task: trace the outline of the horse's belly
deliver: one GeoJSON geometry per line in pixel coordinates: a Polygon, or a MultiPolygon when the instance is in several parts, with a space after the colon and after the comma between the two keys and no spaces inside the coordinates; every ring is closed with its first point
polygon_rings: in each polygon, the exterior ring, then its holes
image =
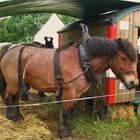
{"type": "Polygon", "coordinates": [[[27,84],[30,84],[28,85],[40,91],[48,91],[48,92],[52,91],[52,92],[56,90],[55,85],[55,80],[53,72],[53,66],[49,64],[51,63],[43,63],[41,60],[40,62],[34,63],[35,62],[29,63],[29,64],[27,68],[26,76],[25,77],[27,84]]]}
{"type": "Polygon", "coordinates": [[[54,84],[46,82],[43,82],[42,80],[34,78],[35,77],[31,77],[29,76],[26,80],[27,84],[31,87],[39,91],[53,92],[57,91],[56,90],[56,88],[54,84]]]}

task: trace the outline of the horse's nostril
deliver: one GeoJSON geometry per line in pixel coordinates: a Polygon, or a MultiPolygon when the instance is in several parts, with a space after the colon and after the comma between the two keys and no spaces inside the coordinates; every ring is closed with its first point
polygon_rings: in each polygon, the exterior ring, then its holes
{"type": "Polygon", "coordinates": [[[137,84],[133,81],[130,82],[130,83],[133,88],[137,86],[137,84]]]}
{"type": "Polygon", "coordinates": [[[134,85],[134,81],[129,82],[132,84],[130,85],[134,85]]]}
{"type": "Polygon", "coordinates": [[[138,85],[135,84],[135,81],[130,81],[127,83],[126,84],[127,89],[129,89],[129,90],[134,88],[138,85]]]}
{"type": "Polygon", "coordinates": [[[139,84],[139,81],[131,81],[130,84],[136,86],[139,84]]]}
{"type": "Polygon", "coordinates": [[[131,87],[134,88],[138,85],[137,84],[135,81],[131,81],[130,84],[131,87]]]}

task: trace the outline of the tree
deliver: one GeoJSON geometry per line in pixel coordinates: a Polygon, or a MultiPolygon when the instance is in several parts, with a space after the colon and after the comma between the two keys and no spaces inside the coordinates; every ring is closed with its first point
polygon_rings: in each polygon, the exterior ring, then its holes
{"type": "Polygon", "coordinates": [[[78,20],[77,18],[72,17],[64,15],[59,15],[59,17],[63,22],[65,25],[69,24],[78,20]]]}
{"type": "MultiPolygon", "coordinates": [[[[0,21],[0,42],[15,42],[19,43],[24,42],[30,42],[32,41],[34,36],[42,26],[42,25],[46,23],[46,21],[50,18],[51,14],[42,13],[40,14],[26,14],[8,17],[1,20],[0,21]]],[[[60,19],[66,24],[68,24],[77,20],[78,19],[76,19],[72,17],[61,15],[59,15],[60,19]]]]}
{"type": "Polygon", "coordinates": [[[49,18],[51,14],[30,14],[26,15],[19,15],[6,18],[1,20],[0,23],[0,42],[28,42],[32,41],[34,36],[41,27],[49,18]]]}

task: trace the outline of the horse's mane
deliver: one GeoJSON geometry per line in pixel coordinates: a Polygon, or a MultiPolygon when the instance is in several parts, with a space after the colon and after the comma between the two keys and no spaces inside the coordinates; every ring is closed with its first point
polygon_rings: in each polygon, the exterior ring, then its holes
{"type": "Polygon", "coordinates": [[[107,38],[97,37],[90,37],[87,42],[88,42],[88,45],[89,51],[92,57],[93,56],[104,56],[115,57],[113,56],[117,55],[119,49],[120,49],[129,57],[132,62],[135,62],[137,60],[137,56],[136,51],[132,44],[127,40],[123,39],[121,39],[121,45],[122,46],[118,47],[117,42],[117,40],[112,40],[107,38]]]}
{"type": "Polygon", "coordinates": [[[64,44],[58,49],[63,50],[66,49],[70,47],[73,46],[73,45],[77,47],[77,45],[78,43],[77,42],[71,42],[67,44],[64,44]],[[76,44],[75,43],[76,43],[76,44]],[[75,45],[74,44],[75,44],[75,45]]]}
{"type": "Polygon", "coordinates": [[[115,40],[111,40],[106,38],[96,37],[90,37],[87,42],[88,44],[89,51],[92,57],[93,56],[107,56],[105,55],[112,57],[116,55],[118,51],[116,45],[117,47],[117,42],[115,40]]]}
{"type": "Polygon", "coordinates": [[[24,45],[36,47],[41,48],[45,48],[45,45],[40,43],[41,42],[33,41],[32,42],[22,43],[22,45],[24,45]]]}

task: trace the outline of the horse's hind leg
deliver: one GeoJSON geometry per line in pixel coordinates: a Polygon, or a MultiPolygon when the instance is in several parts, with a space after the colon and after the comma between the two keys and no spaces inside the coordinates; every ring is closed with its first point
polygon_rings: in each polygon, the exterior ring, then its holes
{"type": "Polygon", "coordinates": [[[0,72],[0,95],[4,101],[5,95],[6,86],[7,86],[4,78],[2,74],[0,72]]]}
{"type": "Polygon", "coordinates": [[[22,117],[21,112],[20,114],[19,103],[19,93],[13,94],[12,90],[11,92],[9,88],[7,88],[7,93],[5,97],[6,111],[6,117],[11,120],[13,121],[17,121],[21,119],[22,117]]]}

